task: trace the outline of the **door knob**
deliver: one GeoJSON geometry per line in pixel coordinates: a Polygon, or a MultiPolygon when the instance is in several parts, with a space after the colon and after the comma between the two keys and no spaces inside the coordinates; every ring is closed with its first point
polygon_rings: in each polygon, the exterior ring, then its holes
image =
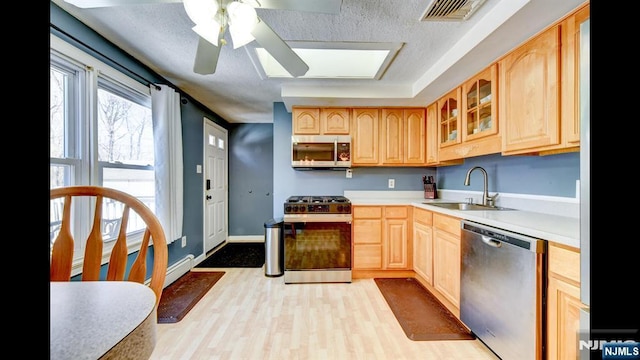
{"type": "Polygon", "coordinates": [[[213,197],[208,195],[207,195],[206,198],[206,200],[209,200],[213,197]]]}

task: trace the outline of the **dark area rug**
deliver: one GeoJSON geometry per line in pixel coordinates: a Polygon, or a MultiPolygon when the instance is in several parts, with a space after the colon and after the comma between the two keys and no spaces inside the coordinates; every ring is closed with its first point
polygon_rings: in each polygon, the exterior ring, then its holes
{"type": "Polygon", "coordinates": [[[415,341],[452,340],[472,340],[476,337],[467,330],[457,318],[433,295],[416,280],[412,278],[375,278],[374,280],[408,338],[415,341]]]}
{"type": "Polygon", "coordinates": [[[263,266],[265,261],[265,244],[262,242],[257,243],[242,242],[238,243],[226,243],[223,247],[216,251],[203,261],[194,267],[201,268],[247,267],[254,268],[258,268],[263,266]]]}
{"type": "Polygon", "coordinates": [[[163,290],[157,310],[158,323],[175,323],[180,321],[225,273],[223,272],[196,272],[190,271],[165,288],[163,290]]]}

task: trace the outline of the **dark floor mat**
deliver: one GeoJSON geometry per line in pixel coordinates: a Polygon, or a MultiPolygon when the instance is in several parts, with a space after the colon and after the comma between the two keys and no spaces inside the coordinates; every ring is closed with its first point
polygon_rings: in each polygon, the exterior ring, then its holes
{"type": "Polygon", "coordinates": [[[416,280],[412,278],[374,278],[376,283],[406,335],[409,339],[417,341],[444,340],[472,340],[476,337],[467,330],[453,314],[433,295],[416,280]]]}
{"type": "Polygon", "coordinates": [[[215,284],[225,273],[223,272],[200,272],[190,271],[168,286],[164,288],[161,296],[157,311],[158,323],[172,323],[179,322],[195,305],[215,284]]]}
{"type": "Polygon", "coordinates": [[[198,268],[206,268],[241,267],[258,268],[263,266],[265,261],[265,244],[261,242],[259,243],[254,243],[243,242],[239,243],[226,243],[223,247],[216,251],[203,261],[195,266],[198,268]]]}

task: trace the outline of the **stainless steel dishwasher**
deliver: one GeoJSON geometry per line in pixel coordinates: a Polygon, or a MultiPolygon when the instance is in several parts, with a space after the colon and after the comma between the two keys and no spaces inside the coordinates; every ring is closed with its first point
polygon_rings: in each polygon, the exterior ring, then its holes
{"type": "Polygon", "coordinates": [[[546,316],[545,308],[546,296],[546,255],[547,241],[465,220],[460,223],[462,228],[461,245],[461,272],[460,313],[462,322],[484,343],[503,360],[516,359],[544,359],[546,316]]]}

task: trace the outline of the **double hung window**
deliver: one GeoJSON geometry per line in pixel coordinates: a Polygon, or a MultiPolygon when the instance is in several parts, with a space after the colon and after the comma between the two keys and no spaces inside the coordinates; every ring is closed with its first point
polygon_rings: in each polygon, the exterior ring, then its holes
{"type": "MultiPolygon", "coordinates": [[[[50,188],[74,185],[97,185],[118,189],[135,196],[155,212],[154,142],[151,109],[151,95],[148,87],[52,35],[50,58],[50,188]]],[[[74,274],[79,272],[85,245],[76,239],[86,239],[92,219],[82,217],[94,213],[88,209],[94,205],[88,202],[74,203],[72,229],[75,241],[74,274]]],[[[117,233],[123,204],[117,203],[103,203],[102,231],[105,244],[104,253],[108,254],[117,233]]],[[[62,207],[62,202],[50,204],[50,241],[56,237],[60,222],[62,207]]],[[[132,213],[126,230],[134,240],[142,231],[144,222],[132,213]]],[[[135,241],[128,241],[132,247],[135,241]]]]}

